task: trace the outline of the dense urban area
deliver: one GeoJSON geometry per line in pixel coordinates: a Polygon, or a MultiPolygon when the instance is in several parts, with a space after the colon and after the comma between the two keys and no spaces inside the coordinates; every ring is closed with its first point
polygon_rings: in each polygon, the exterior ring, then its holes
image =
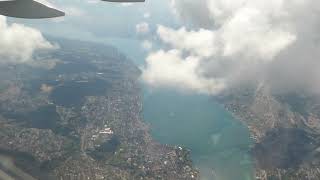
{"type": "Polygon", "coordinates": [[[175,179],[199,179],[198,171],[193,168],[190,158],[190,151],[183,147],[159,144],[150,137],[148,126],[142,121],[141,112],[143,107],[138,79],[140,72],[136,66],[116,49],[112,47],[92,43],[52,38],[52,41],[59,44],[59,49],[52,52],[37,52],[32,63],[20,65],[0,66],[0,179],[21,179],[25,180],[42,179],[48,180],[53,179],[73,180],[104,179],[108,180],[127,179],[175,179]]]}
{"type": "MultiPolygon", "coordinates": [[[[154,141],[149,133],[149,128],[144,122],[141,115],[143,107],[139,81],[140,71],[130,60],[116,49],[110,46],[78,41],[51,38],[51,40],[59,44],[59,49],[54,51],[36,53],[32,63],[20,65],[0,65],[0,179],[16,179],[31,180],[38,179],[53,180],[58,179],[69,180],[106,179],[110,180],[125,179],[161,179],[166,180],[191,179],[200,179],[199,173],[193,166],[190,157],[190,151],[184,147],[164,145],[154,141]]],[[[249,129],[253,142],[250,153],[253,157],[255,165],[255,179],[266,180],[276,179],[305,180],[320,180],[320,116],[319,111],[320,99],[300,92],[288,94],[275,94],[266,86],[262,84],[257,87],[248,86],[231,90],[215,98],[249,129]]]]}

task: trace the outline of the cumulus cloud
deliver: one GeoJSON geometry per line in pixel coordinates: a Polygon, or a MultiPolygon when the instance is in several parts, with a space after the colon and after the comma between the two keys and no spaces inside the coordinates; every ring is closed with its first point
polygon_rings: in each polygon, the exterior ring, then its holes
{"type": "Polygon", "coordinates": [[[167,51],[161,50],[150,55],[145,66],[143,77],[147,83],[153,86],[169,86],[174,88],[173,81],[178,79],[177,88],[181,90],[181,83],[185,89],[193,90],[197,92],[211,94],[234,86],[246,81],[258,81],[266,83],[278,88],[291,87],[285,89],[295,89],[299,87],[312,87],[313,91],[320,91],[316,85],[320,80],[317,68],[320,64],[319,57],[319,43],[315,43],[320,39],[317,31],[320,26],[320,2],[308,0],[198,0],[171,0],[173,12],[186,24],[182,27],[175,29],[159,25],[157,33],[160,40],[166,45],[167,51]],[[176,56],[172,56],[172,51],[177,51],[182,53],[178,62],[176,56]],[[187,66],[190,62],[189,57],[197,59],[192,66],[187,66]],[[199,84],[191,83],[190,79],[196,80],[199,84]],[[153,66],[163,67],[162,72],[153,66]],[[174,73],[177,70],[185,73],[174,73]],[[289,77],[295,77],[291,82],[289,77]],[[153,54],[162,54],[157,57],[153,54]]]}
{"type": "Polygon", "coordinates": [[[187,31],[186,28],[182,28],[178,30],[176,30],[166,27],[160,25],[158,28],[158,34],[160,38],[163,42],[168,44],[170,45],[174,48],[183,50],[191,53],[191,54],[205,57],[209,57],[212,56],[217,53],[217,47],[215,39],[215,33],[209,30],[201,29],[198,31],[187,31]]]}
{"type": "Polygon", "coordinates": [[[136,32],[139,34],[145,34],[149,33],[150,30],[149,25],[147,22],[142,22],[136,25],[136,32]]]}
{"type": "Polygon", "coordinates": [[[186,23],[191,23],[198,26],[206,28],[211,28],[214,21],[210,15],[208,14],[210,14],[209,10],[207,6],[207,0],[199,0],[195,1],[189,0],[182,1],[184,0],[177,1],[171,0],[171,5],[173,13],[186,23]]]}
{"type": "Polygon", "coordinates": [[[204,93],[214,94],[224,88],[224,84],[223,80],[216,79],[204,78],[198,70],[199,63],[200,59],[194,56],[190,56],[183,58],[181,52],[177,50],[171,50],[166,52],[164,51],[160,51],[150,54],[146,61],[148,68],[143,70],[142,78],[149,84],[156,88],[160,87],[171,88],[177,88],[183,91],[190,90],[199,92],[204,93]]]}
{"type": "Polygon", "coordinates": [[[148,40],[144,40],[141,45],[143,49],[147,50],[151,50],[153,46],[152,42],[148,40]]]}
{"type": "Polygon", "coordinates": [[[35,29],[19,24],[14,23],[10,25],[7,22],[5,17],[0,16],[0,63],[26,63],[32,60],[32,55],[36,50],[45,49],[54,49],[55,47],[42,36],[41,32],[35,29]]]}

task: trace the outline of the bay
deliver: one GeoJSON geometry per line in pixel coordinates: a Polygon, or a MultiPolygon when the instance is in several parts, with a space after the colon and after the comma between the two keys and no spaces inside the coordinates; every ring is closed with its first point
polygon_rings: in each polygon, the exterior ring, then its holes
{"type": "MultiPolygon", "coordinates": [[[[164,89],[160,90],[153,90],[144,85],[143,96],[143,119],[150,125],[152,136],[158,141],[166,144],[177,145],[191,149],[193,162],[200,171],[201,180],[253,180],[253,163],[249,151],[252,144],[247,127],[237,120],[210,96],[181,93],[164,89]]],[[[118,39],[114,38],[108,42],[122,51],[140,67],[144,65],[144,60],[147,54],[142,48],[139,40],[118,39]]]]}

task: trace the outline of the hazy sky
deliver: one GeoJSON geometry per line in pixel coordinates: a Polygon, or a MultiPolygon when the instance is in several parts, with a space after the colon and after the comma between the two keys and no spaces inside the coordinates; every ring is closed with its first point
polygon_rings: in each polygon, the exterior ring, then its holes
{"type": "Polygon", "coordinates": [[[8,25],[4,17],[0,22],[0,38],[4,38],[0,43],[0,56],[6,57],[1,61],[25,62],[30,58],[34,50],[44,48],[54,48],[53,44],[47,43],[40,33],[57,36],[108,43],[112,37],[138,41],[147,56],[143,70],[142,79],[146,84],[154,88],[168,88],[195,93],[215,95],[238,86],[253,82],[259,85],[266,85],[277,91],[292,91],[301,90],[313,93],[320,94],[320,73],[318,69],[320,65],[320,36],[318,32],[320,27],[320,2],[311,0],[149,0],[145,3],[133,4],[121,4],[102,2],[95,0],[45,0],[68,13],[66,17],[48,20],[24,20],[10,19],[8,25]],[[14,58],[21,58],[17,61],[13,61],[14,58]]]}
{"type": "MultiPolygon", "coordinates": [[[[143,61],[144,57],[152,47],[156,46],[150,41],[157,38],[156,34],[157,24],[164,24],[171,27],[179,27],[179,19],[173,15],[170,6],[170,0],[155,0],[134,4],[102,2],[95,0],[37,0],[43,2],[62,10],[66,12],[66,16],[61,18],[37,20],[29,20],[13,18],[5,18],[1,22],[8,32],[16,34],[16,37],[27,37],[25,31],[18,33],[16,28],[11,28],[11,25],[16,24],[25,27],[18,30],[24,30],[33,28],[34,32],[42,33],[43,35],[47,35],[99,42],[107,44],[115,44],[111,39],[121,39],[117,42],[118,47],[126,46],[121,50],[140,65],[143,61]]],[[[30,42],[32,48],[28,48],[27,54],[22,53],[25,58],[24,60],[19,59],[11,62],[25,62],[29,57],[29,61],[34,50],[39,49],[33,42],[40,42],[39,38],[29,38],[27,41],[26,38],[13,38],[10,42],[10,46],[7,45],[1,49],[13,49],[16,54],[6,53],[6,57],[10,56],[12,60],[19,55],[19,52],[25,52],[13,45],[20,41],[19,45],[30,42]]],[[[7,58],[3,58],[0,62],[8,62],[7,58]]],[[[0,37],[5,38],[5,33],[0,37]]],[[[42,39],[45,37],[39,37],[42,39]]]]}
{"type": "Polygon", "coordinates": [[[82,39],[86,38],[91,40],[95,38],[117,37],[130,38],[137,38],[136,33],[136,25],[143,22],[150,24],[150,30],[155,29],[157,23],[165,24],[171,26],[176,23],[175,18],[171,15],[171,11],[169,7],[170,2],[166,0],[152,0],[145,3],[129,4],[121,3],[123,4],[104,2],[100,2],[96,0],[47,0],[56,7],[63,10],[67,13],[66,17],[49,20],[24,20],[10,19],[10,22],[22,22],[25,24],[35,27],[45,34],[50,34],[58,36],[63,36],[82,39]]]}

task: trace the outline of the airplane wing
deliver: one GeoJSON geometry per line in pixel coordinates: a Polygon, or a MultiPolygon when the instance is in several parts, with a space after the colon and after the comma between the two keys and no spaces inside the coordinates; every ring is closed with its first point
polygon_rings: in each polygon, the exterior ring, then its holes
{"type": "Polygon", "coordinates": [[[0,14],[3,15],[11,17],[23,18],[34,19],[48,18],[64,16],[66,14],[65,13],[56,9],[49,7],[38,2],[33,0],[11,0],[9,1],[0,1],[0,14]]]}
{"type": "MultiPolygon", "coordinates": [[[[4,1],[0,1],[0,15],[8,16],[11,17],[24,18],[33,19],[50,18],[63,16],[66,14],[65,13],[59,10],[52,8],[33,0],[8,0],[4,1]]],[[[145,2],[145,0],[103,0],[101,1],[116,2],[145,2]]]]}

